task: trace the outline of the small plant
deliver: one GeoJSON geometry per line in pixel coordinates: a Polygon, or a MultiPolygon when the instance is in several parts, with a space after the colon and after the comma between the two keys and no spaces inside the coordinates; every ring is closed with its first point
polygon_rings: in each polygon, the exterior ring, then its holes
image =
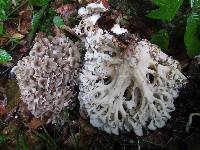
{"type": "Polygon", "coordinates": [[[8,17],[9,12],[12,5],[12,1],[10,0],[0,0],[0,20],[3,21],[1,20],[6,20],[8,17]]]}
{"type": "Polygon", "coordinates": [[[65,24],[64,23],[63,19],[59,16],[55,16],[53,19],[54,26],[55,24],[58,28],[59,27],[61,26],[65,24]]]}
{"type": "Polygon", "coordinates": [[[29,3],[33,6],[43,6],[49,3],[51,0],[29,0],[29,3]]]}
{"type": "Polygon", "coordinates": [[[51,30],[50,30],[53,25],[53,20],[55,15],[56,17],[56,13],[54,9],[50,8],[49,8],[45,10],[47,11],[46,12],[44,17],[46,18],[41,22],[41,24],[39,26],[39,30],[38,28],[39,31],[47,33],[49,35],[50,35],[52,34],[51,30]]]}
{"type": "Polygon", "coordinates": [[[20,130],[16,129],[16,149],[19,150],[29,150],[29,145],[27,139],[27,138],[24,133],[24,132],[19,129],[20,130]]]}
{"type": "MultiPolygon", "coordinates": [[[[191,9],[191,13],[188,15],[187,22],[186,30],[184,36],[184,42],[186,47],[187,53],[189,57],[194,57],[194,56],[199,54],[200,52],[200,40],[199,36],[200,32],[200,0],[191,0],[190,3],[191,9]]],[[[149,12],[146,16],[152,19],[157,19],[167,23],[172,21],[178,13],[178,11],[183,3],[185,1],[181,0],[152,0],[152,2],[160,8],[153,10],[149,12]]],[[[168,45],[167,44],[168,39],[167,41],[168,34],[165,29],[161,30],[153,35],[151,40],[153,42],[151,43],[157,44],[163,49],[167,49],[168,45]],[[165,34],[163,31],[165,30],[165,34]]]]}
{"type": "Polygon", "coordinates": [[[187,20],[187,25],[185,34],[184,39],[187,50],[188,55],[191,57],[192,57],[199,54],[200,52],[200,0],[191,0],[191,5],[192,11],[190,15],[187,20]]]}
{"type": "Polygon", "coordinates": [[[179,40],[184,37],[184,42],[187,52],[188,56],[192,58],[200,53],[200,16],[200,0],[143,0],[139,1],[135,0],[109,0],[112,6],[119,10],[128,15],[134,15],[137,19],[138,15],[143,18],[141,19],[145,22],[147,18],[157,20],[160,20],[161,22],[160,26],[154,26],[154,22],[149,25],[155,29],[160,29],[156,33],[152,35],[150,39],[153,44],[157,44],[163,51],[167,51],[169,45],[177,44],[172,42],[176,35],[179,40]],[[180,32],[176,30],[180,30],[179,26],[184,27],[180,32]],[[148,18],[143,17],[145,13],[148,18]],[[183,25],[179,23],[184,21],[183,25]],[[181,34],[181,36],[177,35],[176,33],[181,34]],[[182,19],[178,20],[180,16],[182,19]],[[186,32],[183,34],[181,33],[186,32]],[[130,12],[131,9],[131,14],[130,12]]]}
{"type": "Polygon", "coordinates": [[[160,8],[153,10],[149,13],[148,12],[147,17],[154,19],[159,19],[163,21],[172,21],[172,20],[176,15],[180,7],[183,2],[183,0],[152,0],[152,2],[160,8]]]}
{"type": "Polygon", "coordinates": [[[5,50],[1,49],[0,50],[0,64],[7,62],[12,60],[12,58],[5,50]]]}
{"type": "Polygon", "coordinates": [[[45,128],[44,126],[43,128],[42,128],[44,132],[43,133],[35,132],[36,137],[38,137],[38,140],[42,142],[46,145],[48,149],[58,149],[58,144],[57,146],[56,142],[50,135],[45,128]]]}
{"type": "Polygon", "coordinates": [[[7,135],[1,134],[0,135],[0,144],[2,144],[9,140],[10,139],[7,135]]]}
{"type": "Polygon", "coordinates": [[[159,45],[162,50],[167,50],[169,43],[169,36],[167,32],[167,30],[163,29],[159,31],[153,35],[152,35],[151,39],[151,43],[153,43],[159,45]]]}
{"type": "Polygon", "coordinates": [[[31,45],[33,40],[35,36],[35,34],[38,28],[40,23],[41,23],[42,18],[44,15],[46,11],[47,7],[47,5],[44,5],[40,10],[33,15],[32,19],[32,23],[31,32],[30,30],[28,38],[29,44],[30,45],[31,45]]]}

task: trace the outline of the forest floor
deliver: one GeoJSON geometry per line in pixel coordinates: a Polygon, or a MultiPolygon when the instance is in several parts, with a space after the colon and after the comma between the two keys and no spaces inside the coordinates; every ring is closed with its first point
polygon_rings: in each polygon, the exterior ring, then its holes
{"type": "MultiPolygon", "coordinates": [[[[172,118],[167,122],[166,126],[155,131],[147,131],[143,137],[138,137],[133,133],[125,134],[118,136],[110,135],[95,128],[90,125],[88,120],[84,120],[79,114],[79,107],[78,103],[74,110],[66,111],[66,118],[67,122],[63,126],[47,124],[40,120],[32,116],[20,98],[19,88],[15,79],[10,71],[22,57],[27,56],[31,48],[36,33],[48,35],[54,32],[55,26],[53,20],[54,16],[61,16],[67,26],[74,27],[78,22],[77,15],[77,11],[80,6],[77,2],[71,1],[59,0],[49,3],[49,7],[43,9],[43,6],[33,6],[26,0],[22,0],[15,5],[14,3],[9,12],[9,18],[3,21],[0,21],[0,25],[3,24],[2,32],[0,35],[0,47],[7,50],[7,51],[12,57],[12,61],[5,64],[0,65],[0,149],[22,149],[24,150],[35,149],[95,149],[99,150],[106,149],[123,149],[154,150],[158,149],[183,150],[200,150],[200,118],[194,117],[189,133],[185,131],[189,116],[192,113],[200,113],[200,66],[195,66],[195,62],[187,57],[186,51],[179,51],[185,46],[180,42],[178,46],[173,48],[174,52],[166,52],[170,55],[180,61],[183,67],[183,73],[187,76],[189,81],[186,87],[181,89],[180,96],[175,101],[176,110],[171,113],[172,118]],[[34,20],[37,23],[33,23],[33,14],[36,14],[43,11],[40,15],[38,20],[34,20]]],[[[132,33],[136,33],[143,37],[148,39],[154,31],[151,29],[152,21],[140,19],[140,15],[136,18],[128,16],[128,19],[124,22],[124,26],[129,29],[132,33]]],[[[127,15],[124,15],[122,11],[118,10],[123,16],[127,18],[127,15]]],[[[154,26],[160,23],[153,21],[154,26]]],[[[111,5],[111,9],[115,9],[117,7],[111,5]]],[[[80,5],[86,5],[84,3],[80,5]]]]}

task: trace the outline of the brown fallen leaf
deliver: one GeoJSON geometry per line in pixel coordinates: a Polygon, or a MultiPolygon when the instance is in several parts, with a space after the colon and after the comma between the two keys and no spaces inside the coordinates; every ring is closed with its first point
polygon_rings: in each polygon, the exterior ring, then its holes
{"type": "Polygon", "coordinates": [[[7,99],[6,92],[4,88],[0,86],[0,106],[1,106],[5,107],[7,104],[7,99]]]}
{"type": "Polygon", "coordinates": [[[3,84],[3,79],[1,79],[0,82],[0,117],[4,116],[8,111],[6,108],[7,102],[7,98],[5,88],[3,87],[4,83],[3,84]]]}
{"type": "Polygon", "coordinates": [[[72,16],[77,14],[77,6],[74,2],[74,4],[67,4],[56,9],[56,12],[61,15],[66,24],[69,22],[69,18],[72,16]]]}
{"type": "Polygon", "coordinates": [[[19,108],[18,113],[21,118],[22,121],[26,124],[26,123],[30,123],[30,122],[33,118],[33,114],[32,116],[31,111],[28,110],[27,103],[26,105],[23,101],[19,104],[19,108]]]}
{"type": "Polygon", "coordinates": [[[77,8],[76,10],[77,6],[76,4],[67,4],[65,5],[60,7],[55,11],[59,14],[64,15],[69,15],[69,14],[77,12],[77,8]]]}
{"type": "Polygon", "coordinates": [[[0,37],[0,46],[6,45],[5,44],[8,40],[8,39],[4,37],[0,37]]]}
{"type": "Polygon", "coordinates": [[[24,38],[24,35],[23,35],[19,33],[14,33],[12,36],[12,38],[19,40],[24,38]]]}
{"type": "Polygon", "coordinates": [[[41,126],[45,123],[45,121],[40,119],[41,118],[37,118],[33,117],[31,121],[27,124],[30,129],[36,129],[41,126]]]}
{"type": "Polygon", "coordinates": [[[79,147],[82,149],[89,147],[95,142],[98,137],[99,137],[98,132],[94,127],[91,127],[93,126],[89,124],[86,120],[79,118],[79,119],[81,130],[80,134],[79,147]]]}
{"type": "Polygon", "coordinates": [[[82,108],[81,109],[80,107],[79,112],[81,118],[86,120],[87,118],[88,120],[88,115],[86,109],[82,108]]]}
{"type": "Polygon", "coordinates": [[[17,83],[16,80],[10,79],[9,79],[6,84],[5,87],[7,97],[8,101],[6,108],[10,111],[17,106],[18,106],[21,101],[19,88],[17,83]]]}
{"type": "Polygon", "coordinates": [[[51,8],[56,9],[63,5],[65,2],[65,0],[55,0],[51,2],[50,5],[51,8]]]}
{"type": "Polygon", "coordinates": [[[0,117],[3,117],[8,111],[5,107],[1,106],[0,107],[0,117]]]}
{"type": "Polygon", "coordinates": [[[37,140],[39,140],[37,138],[32,131],[33,130],[27,130],[25,133],[25,135],[27,139],[27,143],[29,144],[29,148],[32,149],[36,148],[35,147],[35,144],[37,144],[37,140]]]}
{"type": "Polygon", "coordinates": [[[99,0],[103,3],[104,7],[109,8],[110,6],[109,2],[107,1],[109,0],[99,0]]]}
{"type": "Polygon", "coordinates": [[[23,47],[18,50],[22,53],[26,53],[28,50],[28,48],[27,47],[23,47]]]}
{"type": "Polygon", "coordinates": [[[9,34],[7,35],[12,35],[16,33],[17,31],[18,23],[18,19],[12,19],[14,20],[7,21],[4,23],[5,31],[5,33],[9,34]]]}
{"type": "Polygon", "coordinates": [[[80,133],[77,133],[71,136],[65,141],[64,140],[64,144],[65,144],[69,147],[73,149],[77,148],[79,143],[80,137],[80,133]]]}
{"type": "Polygon", "coordinates": [[[62,30],[68,32],[74,36],[78,38],[78,36],[70,27],[65,25],[61,25],[60,28],[62,30]]]}
{"type": "Polygon", "coordinates": [[[80,118],[79,119],[80,125],[83,132],[86,134],[91,136],[97,134],[97,130],[85,120],[80,118]]]}
{"type": "Polygon", "coordinates": [[[31,28],[32,13],[31,10],[24,10],[19,13],[20,18],[19,16],[18,30],[21,34],[25,34],[24,35],[28,33],[31,28]]]}

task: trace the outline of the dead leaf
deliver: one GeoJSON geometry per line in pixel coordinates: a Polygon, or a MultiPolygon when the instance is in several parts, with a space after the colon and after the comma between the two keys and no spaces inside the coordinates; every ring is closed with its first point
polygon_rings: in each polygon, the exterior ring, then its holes
{"type": "Polygon", "coordinates": [[[17,33],[18,23],[18,19],[12,19],[14,20],[6,21],[4,24],[5,30],[8,35],[12,35],[16,33],[17,33]]]}
{"type": "Polygon", "coordinates": [[[80,39],[79,38],[78,36],[69,26],[63,25],[62,26],[61,24],[60,29],[65,31],[69,33],[76,38],[80,39]]]}
{"type": "Polygon", "coordinates": [[[21,101],[19,88],[17,83],[16,80],[13,80],[9,79],[6,84],[5,88],[8,101],[6,108],[10,111],[14,108],[19,105],[20,101],[21,101]]]}
{"type": "Polygon", "coordinates": [[[39,38],[40,39],[41,38],[45,38],[47,36],[46,33],[42,32],[38,32],[37,34],[36,32],[36,38],[34,39],[39,38]]]}
{"type": "Polygon", "coordinates": [[[26,53],[28,50],[28,48],[27,47],[23,47],[18,50],[22,53],[26,53]]]}
{"type": "Polygon", "coordinates": [[[84,131],[84,133],[91,136],[97,134],[97,130],[85,120],[83,119],[79,118],[79,120],[82,131],[84,131]]]}
{"type": "Polygon", "coordinates": [[[19,33],[14,33],[12,36],[12,38],[19,40],[24,38],[24,35],[23,35],[19,33]]]}
{"type": "Polygon", "coordinates": [[[80,137],[79,146],[79,147],[83,149],[87,147],[90,147],[95,140],[97,136],[97,131],[95,131],[95,129],[89,124],[84,120],[83,119],[79,119],[81,127],[80,137]],[[86,139],[88,140],[85,140],[86,139]]]}
{"type": "Polygon", "coordinates": [[[36,129],[45,123],[45,121],[44,121],[39,118],[37,118],[33,117],[31,121],[29,121],[31,122],[27,124],[30,129],[36,129]]]}
{"type": "Polygon", "coordinates": [[[18,114],[19,114],[21,118],[24,123],[28,123],[32,120],[33,116],[29,110],[28,109],[27,104],[26,104],[23,102],[21,102],[19,106],[18,114]]]}
{"type": "Polygon", "coordinates": [[[1,106],[5,107],[7,104],[7,99],[6,92],[4,88],[0,86],[0,106],[1,106]]]}
{"type": "Polygon", "coordinates": [[[19,32],[25,35],[26,34],[28,33],[31,28],[32,14],[31,10],[24,10],[20,12],[19,15],[20,15],[18,29],[19,32]]]}
{"type": "Polygon", "coordinates": [[[2,46],[9,40],[7,38],[1,37],[0,38],[0,46],[2,46]]]}
{"type": "Polygon", "coordinates": [[[35,144],[37,144],[37,140],[38,140],[36,136],[35,136],[31,130],[27,130],[25,133],[27,140],[28,143],[30,147],[30,149],[34,149],[35,148],[35,144]]]}
{"type": "Polygon", "coordinates": [[[76,8],[77,8],[76,4],[67,4],[65,5],[60,7],[55,11],[59,14],[64,15],[70,14],[78,11],[77,10],[76,8]]]}
{"type": "Polygon", "coordinates": [[[63,5],[65,0],[55,0],[51,2],[50,5],[51,8],[56,9],[63,5]]]}
{"type": "Polygon", "coordinates": [[[82,108],[80,108],[79,111],[80,116],[84,119],[86,119],[84,120],[88,119],[88,115],[86,109],[82,108]]]}
{"type": "Polygon", "coordinates": [[[5,107],[1,106],[0,107],[0,117],[4,116],[8,111],[5,107]]]}
{"type": "MultiPolygon", "coordinates": [[[[0,86],[0,117],[4,116],[8,111],[6,108],[7,103],[7,99],[6,92],[4,88],[0,86]]],[[[1,82],[0,84],[2,84],[1,82]]]]}
{"type": "Polygon", "coordinates": [[[109,8],[110,6],[109,2],[107,1],[109,0],[99,0],[103,3],[104,7],[109,8]]]}
{"type": "Polygon", "coordinates": [[[68,138],[64,143],[68,146],[72,148],[75,148],[79,145],[77,145],[80,139],[80,133],[77,133],[73,135],[68,138]]]}
{"type": "Polygon", "coordinates": [[[68,23],[70,17],[73,15],[77,14],[77,5],[75,4],[67,4],[65,5],[60,7],[55,11],[59,14],[61,14],[63,19],[64,19],[65,23],[68,23]]]}

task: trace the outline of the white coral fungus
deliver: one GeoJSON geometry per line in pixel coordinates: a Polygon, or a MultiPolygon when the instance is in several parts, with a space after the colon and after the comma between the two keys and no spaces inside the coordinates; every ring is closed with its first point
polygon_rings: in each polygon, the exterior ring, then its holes
{"type": "Polygon", "coordinates": [[[101,16],[100,13],[105,12],[107,10],[103,5],[102,3],[91,3],[86,6],[86,8],[82,7],[79,9],[78,14],[81,18],[82,16],[82,20],[81,20],[79,25],[75,28],[74,29],[76,33],[80,36],[85,35],[83,34],[87,34],[94,30],[94,27],[97,21],[101,16]]]}
{"type": "Polygon", "coordinates": [[[54,122],[59,118],[59,114],[65,106],[71,106],[74,102],[73,98],[74,92],[74,87],[76,83],[78,72],[80,57],[77,45],[67,38],[62,34],[55,37],[41,38],[36,38],[36,42],[30,52],[29,56],[24,57],[12,70],[16,75],[21,93],[22,101],[27,104],[29,109],[35,117],[40,118],[45,117],[49,118],[47,122],[51,121],[54,122]]]}
{"type": "Polygon", "coordinates": [[[127,29],[122,28],[121,29],[119,24],[115,24],[111,30],[112,32],[118,35],[125,33],[129,32],[128,31],[127,29]]]}
{"type": "MultiPolygon", "coordinates": [[[[84,39],[87,51],[85,57],[85,63],[79,78],[81,80],[79,98],[82,109],[86,109],[88,115],[90,119],[90,123],[94,126],[109,133],[117,134],[134,131],[136,135],[141,136],[143,135],[143,128],[148,128],[151,130],[155,130],[158,128],[162,128],[170,117],[170,112],[176,110],[173,103],[178,94],[179,89],[186,83],[186,77],[178,70],[179,63],[164,53],[155,45],[146,40],[141,40],[135,39],[135,43],[130,44],[122,53],[114,42],[114,37],[106,31],[93,26],[93,30],[89,30],[85,33],[86,37],[84,39]]],[[[80,33],[81,31],[82,24],[88,24],[87,19],[93,14],[88,14],[88,17],[84,18],[80,24],[75,30],[80,33]]]]}

